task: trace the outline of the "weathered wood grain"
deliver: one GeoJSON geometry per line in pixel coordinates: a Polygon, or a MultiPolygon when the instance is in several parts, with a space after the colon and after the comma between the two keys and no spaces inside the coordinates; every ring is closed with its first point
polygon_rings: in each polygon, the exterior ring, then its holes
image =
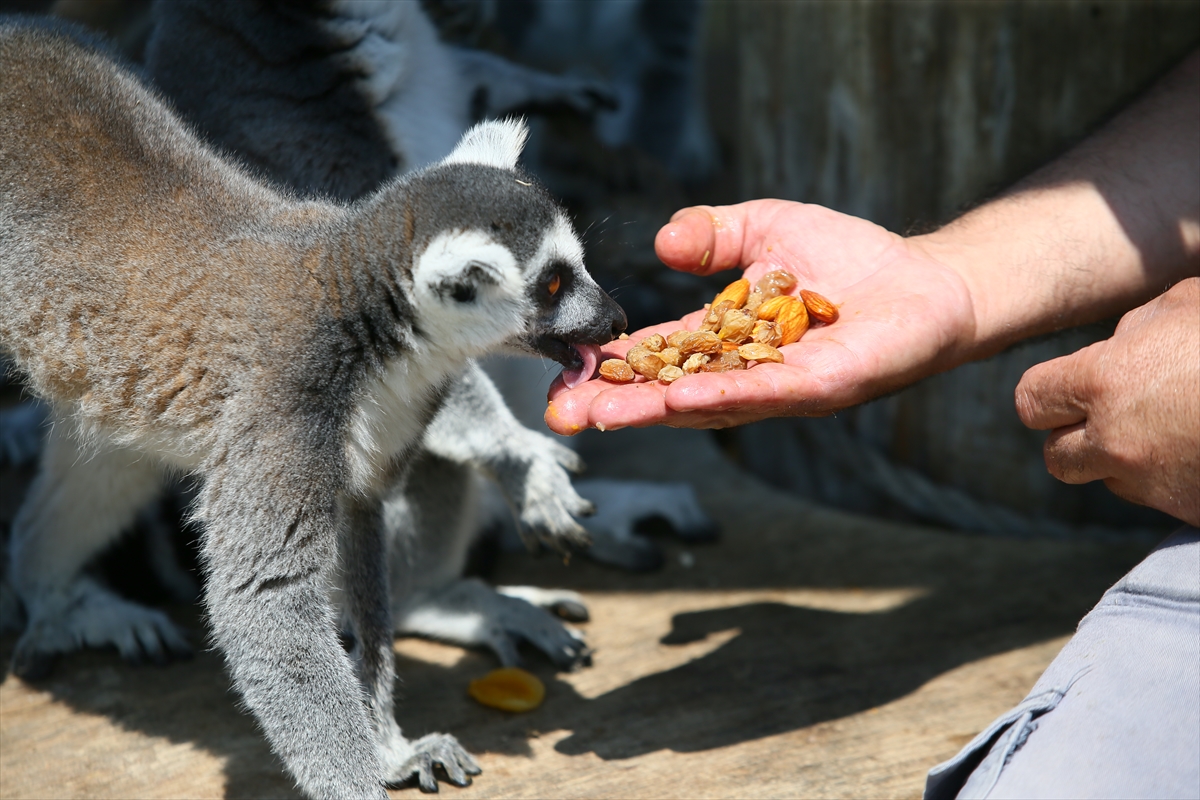
{"type": "MultiPolygon", "coordinates": [[[[478,706],[465,695],[467,682],[496,666],[491,656],[413,639],[397,642],[399,721],[410,735],[449,729],[480,757],[485,770],[470,789],[441,789],[455,797],[919,797],[926,769],[949,756],[998,714],[1021,698],[1101,592],[1142,556],[1139,548],[995,541],[822,510],[769,487],[727,462],[705,432],[646,430],[593,435],[584,449],[596,474],[693,480],[724,529],[720,543],[689,547],[664,537],[669,563],[658,575],[627,575],[584,562],[504,556],[496,581],[577,587],[588,600],[593,619],[583,627],[596,650],[594,667],[561,675],[531,651],[529,665],[548,684],[545,705],[530,714],[511,715],[478,706]]],[[[48,682],[30,686],[10,676],[0,686],[0,797],[226,797],[295,796],[249,717],[239,712],[216,653],[164,669],[127,667],[105,652],[67,658],[48,682]]],[[[203,625],[191,609],[174,609],[201,642],[203,625]]],[[[11,638],[0,655],[7,662],[11,638]]]]}

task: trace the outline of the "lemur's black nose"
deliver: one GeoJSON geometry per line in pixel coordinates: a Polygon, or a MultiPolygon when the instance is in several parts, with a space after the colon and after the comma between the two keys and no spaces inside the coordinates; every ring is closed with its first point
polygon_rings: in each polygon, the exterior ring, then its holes
{"type": "Polygon", "coordinates": [[[610,315],[611,321],[611,329],[612,339],[616,339],[619,335],[627,329],[628,321],[625,313],[619,304],[617,304],[605,291],[604,295],[605,303],[605,311],[610,315]]]}

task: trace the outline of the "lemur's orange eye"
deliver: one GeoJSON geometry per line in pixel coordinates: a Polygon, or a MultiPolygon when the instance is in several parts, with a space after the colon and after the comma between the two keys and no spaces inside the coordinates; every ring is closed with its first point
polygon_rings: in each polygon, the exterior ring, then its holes
{"type": "Polygon", "coordinates": [[[555,274],[550,279],[548,286],[548,290],[551,296],[555,295],[559,289],[561,284],[561,279],[559,275],[555,274]]]}

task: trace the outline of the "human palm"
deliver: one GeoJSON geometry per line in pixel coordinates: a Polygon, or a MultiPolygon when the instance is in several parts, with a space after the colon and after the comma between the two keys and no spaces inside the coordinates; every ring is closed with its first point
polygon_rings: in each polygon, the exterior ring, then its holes
{"type": "MultiPolygon", "coordinates": [[[[976,324],[971,295],[963,278],[916,244],[867,221],[817,206],[777,200],[758,200],[734,206],[684,208],[658,234],[655,247],[660,258],[671,268],[703,274],[741,266],[752,283],[768,271],[784,269],[798,276],[798,287],[815,290],[839,306],[840,317],[834,324],[810,329],[800,342],[782,347],[785,364],[760,364],[747,371],[687,375],[668,385],[655,381],[616,385],[597,378],[569,390],[559,379],[551,388],[546,422],[554,431],[569,435],[592,426],[603,429],[660,424],[682,427],[725,427],[777,416],[822,415],[867,400],[960,362],[972,341],[976,324]]],[[[697,328],[703,312],[697,311],[677,321],[651,327],[603,347],[604,358],[620,357],[645,335],[697,328]]]]}

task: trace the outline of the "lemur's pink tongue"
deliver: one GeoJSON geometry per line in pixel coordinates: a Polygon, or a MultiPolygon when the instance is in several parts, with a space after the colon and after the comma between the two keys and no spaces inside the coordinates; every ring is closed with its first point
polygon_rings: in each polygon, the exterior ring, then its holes
{"type": "Polygon", "coordinates": [[[582,344],[572,346],[582,359],[582,365],[579,369],[563,368],[562,377],[568,389],[572,389],[595,376],[600,354],[600,348],[595,345],[582,344]]]}

